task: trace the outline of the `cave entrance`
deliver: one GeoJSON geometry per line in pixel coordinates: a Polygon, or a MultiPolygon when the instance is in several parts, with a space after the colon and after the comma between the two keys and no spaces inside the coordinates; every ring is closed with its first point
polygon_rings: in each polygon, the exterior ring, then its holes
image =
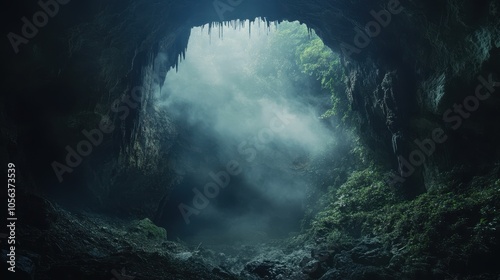
{"type": "Polygon", "coordinates": [[[161,223],[168,230],[170,239],[204,243],[259,242],[269,238],[281,238],[300,230],[300,223],[305,211],[304,203],[311,186],[311,163],[334,141],[329,122],[321,119],[321,114],[330,107],[330,94],[323,89],[320,82],[308,72],[307,52],[312,52],[319,39],[307,27],[296,22],[285,22],[278,24],[258,20],[227,23],[222,26],[205,26],[192,29],[185,60],[181,62],[177,71],[170,71],[160,92],[155,97],[156,106],[164,107],[178,128],[178,139],[172,151],[171,166],[182,179],[174,189],[166,205],[161,223]]]}

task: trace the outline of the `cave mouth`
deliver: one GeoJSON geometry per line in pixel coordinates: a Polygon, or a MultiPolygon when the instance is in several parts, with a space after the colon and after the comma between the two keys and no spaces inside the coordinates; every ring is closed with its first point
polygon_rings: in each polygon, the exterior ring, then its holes
{"type": "Polygon", "coordinates": [[[178,140],[172,150],[171,165],[182,181],[174,188],[168,199],[159,225],[167,228],[169,239],[195,243],[218,244],[230,242],[249,243],[290,236],[293,232],[299,232],[305,209],[305,199],[313,184],[309,166],[320,156],[335,145],[331,119],[325,120],[320,117],[331,106],[330,93],[323,90],[319,81],[307,73],[303,66],[305,58],[298,54],[309,43],[320,38],[298,22],[285,22],[273,24],[257,19],[253,21],[230,22],[219,26],[215,33],[211,25],[192,28],[185,59],[179,65],[177,71],[168,72],[164,84],[155,96],[155,106],[165,110],[178,129],[178,140]]]}

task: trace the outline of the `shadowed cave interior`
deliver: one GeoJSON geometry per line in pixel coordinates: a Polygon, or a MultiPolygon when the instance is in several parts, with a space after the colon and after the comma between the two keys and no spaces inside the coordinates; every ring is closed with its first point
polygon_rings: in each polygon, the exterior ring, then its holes
{"type": "Polygon", "coordinates": [[[470,2],[459,0],[427,1],[368,0],[342,1],[260,0],[250,1],[138,0],[86,1],[41,0],[6,3],[2,10],[4,94],[0,95],[1,129],[0,156],[7,185],[4,218],[8,227],[0,232],[2,267],[10,279],[437,279],[499,279],[500,183],[498,109],[500,41],[499,3],[488,0],[470,2]]]}

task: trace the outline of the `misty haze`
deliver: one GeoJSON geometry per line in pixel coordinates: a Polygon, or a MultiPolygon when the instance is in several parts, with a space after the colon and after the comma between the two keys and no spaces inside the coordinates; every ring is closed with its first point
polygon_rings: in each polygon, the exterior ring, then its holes
{"type": "Polygon", "coordinates": [[[0,232],[0,267],[9,279],[50,280],[54,279],[141,280],[500,280],[500,109],[500,1],[303,0],[85,0],[2,1],[2,93],[0,97],[0,160],[4,171],[3,228],[0,232]]]}
{"type": "MultiPolygon", "coordinates": [[[[310,77],[305,74],[290,73],[283,66],[289,64],[290,48],[282,49],[272,44],[279,39],[275,33],[280,27],[259,21],[251,23],[247,21],[224,26],[222,33],[218,27],[210,31],[208,26],[192,28],[185,59],[180,63],[178,72],[170,71],[157,98],[157,106],[166,107],[168,113],[183,130],[180,135],[187,140],[182,147],[176,147],[175,167],[184,178],[167,203],[165,225],[171,238],[202,240],[207,243],[231,240],[245,242],[261,241],[269,237],[286,237],[289,233],[299,231],[304,209],[303,204],[311,179],[304,171],[313,159],[330,149],[335,138],[331,130],[331,123],[321,120],[322,110],[318,105],[329,99],[329,94],[318,95],[309,81],[310,77]],[[217,173],[226,183],[227,164],[237,167],[237,176],[230,175],[228,187],[220,188],[210,184],[217,181],[217,173]]],[[[288,27],[306,31],[306,27],[297,23],[286,23],[288,27]]]]}

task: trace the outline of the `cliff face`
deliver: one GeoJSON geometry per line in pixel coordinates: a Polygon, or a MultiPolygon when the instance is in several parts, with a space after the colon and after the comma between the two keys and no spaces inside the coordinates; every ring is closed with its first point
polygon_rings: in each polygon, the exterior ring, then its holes
{"type": "Polygon", "coordinates": [[[170,188],[178,179],[168,159],[178,131],[166,115],[150,102],[152,92],[162,84],[167,71],[175,67],[185,52],[191,27],[215,22],[262,17],[272,20],[299,20],[313,29],[331,49],[342,54],[347,73],[346,94],[358,117],[362,140],[377,153],[378,162],[398,171],[388,181],[401,186],[405,195],[411,197],[426,190],[439,173],[460,166],[466,166],[472,174],[499,158],[498,99],[500,31],[498,2],[485,0],[472,3],[465,1],[325,1],[193,1],[88,1],[84,2],[54,1],[9,4],[2,31],[9,36],[3,40],[2,50],[6,55],[4,78],[5,94],[1,96],[2,112],[2,160],[17,162],[26,186],[60,196],[70,195],[77,202],[84,195],[97,206],[131,213],[153,215],[159,209],[170,188]],[[45,21],[35,14],[41,11],[48,15],[45,21]]]}

